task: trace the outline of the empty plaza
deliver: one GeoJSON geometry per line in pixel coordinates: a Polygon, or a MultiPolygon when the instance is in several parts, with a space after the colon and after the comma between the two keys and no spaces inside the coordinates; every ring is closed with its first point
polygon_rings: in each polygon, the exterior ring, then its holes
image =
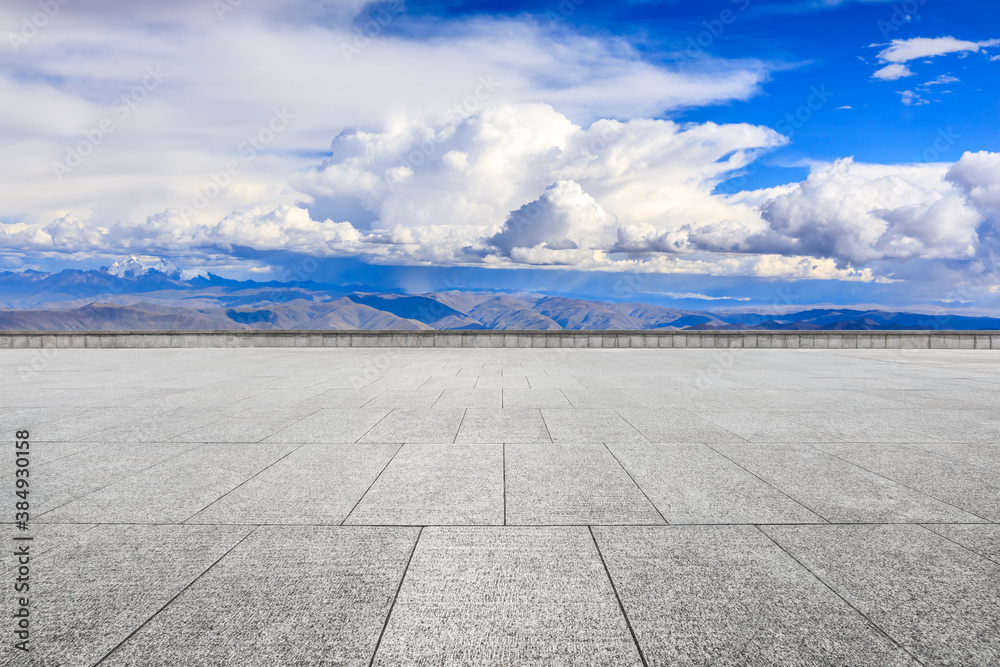
{"type": "MultiPolygon", "coordinates": [[[[1000,352],[993,350],[479,349],[0,349],[0,419],[10,451],[4,458],[5,553],[25,534],[31,537],[30,652],[14,650],[13,622],[7,622],[0,663],[14,665],[610,665],[1000,665],[1000,352]],[[30,432],[31,519],[27,532],[15,526],[15,433],[30,432]]],[[[8,557],[4,609],[16,607],[15,562],[8,557]]]]}

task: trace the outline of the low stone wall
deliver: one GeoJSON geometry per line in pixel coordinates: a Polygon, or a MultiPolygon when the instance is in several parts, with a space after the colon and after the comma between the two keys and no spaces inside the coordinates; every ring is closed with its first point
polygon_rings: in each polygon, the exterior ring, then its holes
{"type": "Polygon", "coordinates": [[[312,331],[296,330],[274,331],[242,330],[238,331],[120,331],[98,332],[50,331],[0,331],[0,349],[59,348],[207,348],[280,347],[310,348],[329,347],[375,348],[380,347],[420,348],[747,348],[764,349],[1000,349],[1000,331],[924,332],[904,331],[860,332],[794,332],[736,331],[714,332],[682,331],[312,331]]]}

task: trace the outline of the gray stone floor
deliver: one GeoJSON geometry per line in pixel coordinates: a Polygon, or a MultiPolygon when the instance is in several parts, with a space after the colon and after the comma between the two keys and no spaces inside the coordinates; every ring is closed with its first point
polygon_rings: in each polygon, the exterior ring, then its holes
{"type": "MultiPolygon", "coordinates": [[[[0,352],[0,430],[9,443],[21,428],[32,432],[32,652],[15,653],[8,613],[0,662],[4,665],[873,665],[1000,665],[1000,353],[993,351],[415,349],[11,350],[0,352]]],[[[12,446],[3,459],[3,520],[14,517],[14,459],[12,446]]],[[[8,556],[3,608],[13,609],[14,560],[8,556]]],[[[14,526],[5,522],[3,553],[13,554],[14,526]]]]}

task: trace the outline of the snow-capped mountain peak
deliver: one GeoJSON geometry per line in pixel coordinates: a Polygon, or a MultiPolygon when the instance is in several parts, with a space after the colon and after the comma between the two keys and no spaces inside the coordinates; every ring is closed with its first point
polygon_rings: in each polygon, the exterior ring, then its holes
{"type": "Polygon", "coordinates": [[[203,270],[188,270],[182,269],[172,262],[162,258],[149,258],[149,261],[144,261],[133,255],[116,261],[108,267],[102,267],[103,272],[120,278],[135,279],[142,277],[155,270],[171,278],[179,280],[189,280],[196,277],[207,275],[203,270]]]}

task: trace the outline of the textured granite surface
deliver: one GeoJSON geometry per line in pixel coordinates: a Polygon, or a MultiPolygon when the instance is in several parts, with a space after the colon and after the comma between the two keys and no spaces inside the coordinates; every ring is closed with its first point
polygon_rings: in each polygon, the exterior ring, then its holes
{"type": "Polygon", "coordinates": [[[8,612],[0,665],[400,665],[1000,665],[1000,359],[993,350],[820,349],[53,349],[0,350],[0,427],[11,442],[17,429],[31,431],[31,531],[13,526],[14,456],[3,457],[6,571],[0,603],[14,609],[14,537],[32,536],[31,653],[14,651],[8,612]]]}

